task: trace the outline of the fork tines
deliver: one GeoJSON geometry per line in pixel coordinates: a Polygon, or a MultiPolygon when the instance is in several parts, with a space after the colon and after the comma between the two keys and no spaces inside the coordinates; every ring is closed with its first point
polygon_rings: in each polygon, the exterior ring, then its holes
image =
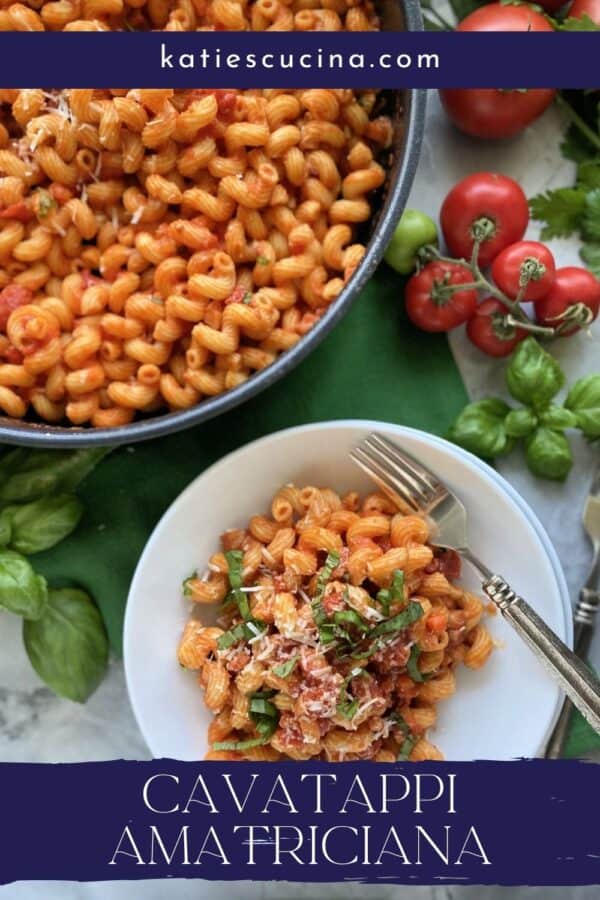
{"type": "Polygon", "coordinates": [[[435,477],[396,445],[378,433],[372,433],[350,452],[351,457],[378,485],[384,493],[396,502],[401,501],[413,512],[422,512],[428,508],[438,493],[441,486],[435,477]]]}

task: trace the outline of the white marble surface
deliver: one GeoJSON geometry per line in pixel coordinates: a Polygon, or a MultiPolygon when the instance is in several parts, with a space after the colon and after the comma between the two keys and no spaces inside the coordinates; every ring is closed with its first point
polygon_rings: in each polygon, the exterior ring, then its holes
{"type": "MultiPolygon", "coordinates": [[[[127,699],[122,664],[113,663],[108,677],[85,707],[57,699],[43,687],[31,669],[23,651],[18,622],[6,614],[0,618],[0,760],[52,762],[114,758],[148,758],[148,752],[134,722],[127,699]]],[[[522,137],[501,146],[474,144],[449,128],[434,94],[430,97],[427,132],[420,166],[410,203],[436,216],[443,196],[452,183],[471,171],[496,168],[518,179],[529,196],[550,185],[567,184],[573,173],[557,152],[557,135],[562,124],[556,111],[551,111],[522,137]]],[[[579,588],[590,555],[580,527],[581,504],[591,476],[592,456],[590,449],[577,442],[577,467],[565,487],[534,480],[516,457],[502,463],[500,469],[530,503],[550,533],[564,565],[573,597],[579,588]]],[[[323,886],[244,884],[242,893],[250,900],[262,898],[353,898],[400,898],[407,900],[490,900],[509,896],[538,900],[565,898],[564,889],[436,888],[367,887],[355,885],[323,886]]],[[[170,881],[129,884],[108,883],[92,885],[27,883],[0,888],[0,900],[59,900],[113,900],[133,896],[148,900],[231,897],[230,885],[201,882],[170,881]]],[[[459,333],[452,336],[452,346],[472,397],[497,391],[498,364],[484,360],[459,333]]],[[[600,332],[596,326],[593,338],[582,336],[564,342],[559,354],[571,380],[598,365],[600,332]]],[[[578,264],[576,248],[569,240],[552,243],[560,264],[578,264]]],[[[597,887],[568,892],[579,900],[596,900],[597,887]]],[[[592,657],[600,665],[600,635],[592,657]]]]}

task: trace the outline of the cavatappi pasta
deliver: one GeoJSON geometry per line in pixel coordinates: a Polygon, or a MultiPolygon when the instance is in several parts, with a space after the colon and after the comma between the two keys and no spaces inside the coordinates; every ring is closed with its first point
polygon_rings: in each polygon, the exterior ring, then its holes
{"type": "Polygon", "coordinates": [[[438,551],[428,544],[428,524],[420,517],[398,513],[384,496],[374,493],[362,499],[354,492],[340,497],[332,490],[286,485],[274,497],[269,516],[255,515],[244,529],[233,529],[222,534],[222,551],[211,556],[206,572],[184,580],[184,595],[194,604],[194,614],[185,628],[178,650],[179,664],[197,673],[207,707],[215,714],[207,735],[211,748],[206,758],[263,760],[320,758],[330,761],[369,759],[379,762],[442,759],[442,754],[427,738],[428,729],[436,723],[437,704],[455,692],[455,667],[461,663],[476,670],[485,664],[493,648],[492,638],[481,621],[485,609],[481,600],[455,583],[460,573],[460,558],[452,551],[438,551]],[[205,604],[221,604],[216,625],[204,625],[201,620],[205,604]]]}
{"type": "Polygon", "coordinates": [[[126,424],[139,412],[186,408],[240,384],[300,340],[334,300],[366,252],[354,230],[371,216],[370,193],[382,185],[386,174],[377,157],[391,141],[391,120],[377,114],[377,93],[345,90],[263,91],[152,90],[70,90],[0,90],[0,410],[15,418],[31,412],[47,422],[108,427],[126,424]]]}
{"type": "Polygon", "coordinates": [[[378,29],[379,23],[371,1],[343,0],[261,0],[245,3],[234,0],[131,0],[74,0],[11,2],[4,0],[0,14],[0,31],[84,31],[131,30],[200,31],[204,30],[257,31],[336,31],[341,30],[362,31],[378,29]]]}

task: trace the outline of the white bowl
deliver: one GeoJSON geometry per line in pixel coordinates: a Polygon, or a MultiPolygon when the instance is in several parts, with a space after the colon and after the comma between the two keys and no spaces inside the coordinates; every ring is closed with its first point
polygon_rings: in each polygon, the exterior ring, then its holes
{"type": "MultiPolygon", "coordinates": [[[[236,450],[201,474],[175,501],[157,525],[139,561],[130,589],[125,620],[124,659],[130,699],[141,730],[153,756],[190,760],[202,759],[207,749],[207,728],[211,718],[194,675],[181,669],[175,656],[179,637],[191,610],[181,593],[181,581],[195,569],[204,570],[209,555],[217,550],[219,536],[226,528],[244,526],[252,514],[268,511],[271,498],[280,485],[290,482],[366,492],[373,489],[368,479],[349,459],[348,452],[368,431],[377,430],[395,440],[433,469],[464,501],[469,515],[471,548],[492,570],[504,575],[566,643],[572,642],[571,609],[567,587],[555,552],[539,521],[508,483],[480,460],[440,438],[408,428],[371,421],[351,420],[302,426],[273,434],[236,450]]],[[[482,671],[472,671],[459,666],[456,695],[440,705],[438,723],[429,735],[449,760],[505,759],[538,755],[558,714],[561,692],[523,642],[499,616],[489,616],[486,622],[500,645],[482,671]]],[[[464,565],[462,581],[477,590],[474,574],[464,565]]]]}

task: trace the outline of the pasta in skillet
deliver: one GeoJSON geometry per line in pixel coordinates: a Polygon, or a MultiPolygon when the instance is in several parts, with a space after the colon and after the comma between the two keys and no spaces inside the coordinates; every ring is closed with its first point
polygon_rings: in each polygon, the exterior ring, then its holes
{"type": "Polygon", "coordinates": [[[384,183],[385,172],[377,157],[391,143],[391,122],[377,113],[377,93],[345,90],[264,91],[152,90],[85,90],[0,90],[0,411],[17,418],[32,412],[47,422],[108,427],[126,424],[139,412],[186,408],[237,386],[295,344],[335,299],[366,251],[354,233],[371,215],[370,194],[384,183]]]}
{"type": "Polygon", "coordinates": [[[481,600],[455,583],[460,573],[460,559],[454,551],[437,551],[428,544],[428,526],[421,517],[400,514],[382,494],[372,494],[361,500],[355,492],[340,498],[333,490],[287,485],[273,499],[270,516],[255,515],[244,529],[233,529],[222,534],[222,551],[211,556],[204,576],[193,575],[184,582],[184,593],[202,617],[203,605],[221,603],[217,624],[209,626],[193,615],[186,626],[177,651],[181,666],[198,672],[206,706],[215,714],[208,733],[211,748],[206,759],[299,760],[318,758],[333,761],[368,759],[378,761],[442,759],[442,754],[427,738],[428,729],[436,723],[437,704],[454,693],[456,665],[477,669],[486,663],[494,644],[481,620],[485,609],[481,600]]]}
{"type": "Polygon", "coordinates": [[[340,30],[363,31],[377,29],[379,22],[372,3],[351,0],[297,0],[282,2],[278,0],[255,0],[246,4],[235,0],[137,0],[64,0],[60,2],[43,2],[39,0],[28,0],[24,2],[5,3],[0,11],[0,31],[63,31],[150,30],[181,31],[209,30],[298,31],[335,31],[340,30]]]}

